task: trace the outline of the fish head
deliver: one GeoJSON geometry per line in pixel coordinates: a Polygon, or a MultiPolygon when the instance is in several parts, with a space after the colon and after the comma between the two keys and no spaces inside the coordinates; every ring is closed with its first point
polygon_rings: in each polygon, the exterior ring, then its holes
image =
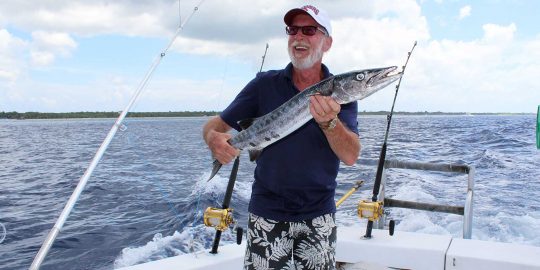
{"type": "Polygon", "coordinates": [[[334,76],[333,83],[333,91],[332,96],[338,103],[343,104],[362,99],[367,97],[381,89],[387,86],[401,77],[403,72],[391,73],[398,68],[395,66],[381,68],[367,69],[356,71],[352,71],[334,76]]]}

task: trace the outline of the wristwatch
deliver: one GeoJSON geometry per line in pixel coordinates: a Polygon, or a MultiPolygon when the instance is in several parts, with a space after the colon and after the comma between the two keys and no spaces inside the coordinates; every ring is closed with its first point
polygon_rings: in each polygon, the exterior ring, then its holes
{"type": "Polygon", "coordinates": [[[331,130],[335,128],[337,124],[338,118],[336,117],[327,122],[319,125],[322,130],[331,130]]]}

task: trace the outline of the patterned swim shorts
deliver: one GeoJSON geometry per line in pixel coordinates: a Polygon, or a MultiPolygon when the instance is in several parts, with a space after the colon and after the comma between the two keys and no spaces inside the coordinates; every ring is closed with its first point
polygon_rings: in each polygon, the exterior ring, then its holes
{"type": "Polygon", "coordinates": [[[244,270],[253,270],[272,269],[279,270],[283,269],[290,270],[331,270],[335,269],[336,227],[334,214],[326,214],[310,220],[295,222],[282,222],[263,218],[250,213],[249,216],[247,236],[247,245],[244,264],[244,270]]]}

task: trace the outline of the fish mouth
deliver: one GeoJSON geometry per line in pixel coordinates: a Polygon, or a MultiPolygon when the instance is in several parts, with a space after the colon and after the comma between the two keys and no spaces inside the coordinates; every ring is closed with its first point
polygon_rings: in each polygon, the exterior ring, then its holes
{"type": "Polygon", "coordinates": [[[403,74],[403,72],[398,72],[396,66],[393,66],[389,67],[381,68],[375,71],[375,75],[372,76],[369,80],[367,84],[368,86],[373,87],[378,87],[382,86],[383,87],[391,83],[400,78],[403,74]]]}

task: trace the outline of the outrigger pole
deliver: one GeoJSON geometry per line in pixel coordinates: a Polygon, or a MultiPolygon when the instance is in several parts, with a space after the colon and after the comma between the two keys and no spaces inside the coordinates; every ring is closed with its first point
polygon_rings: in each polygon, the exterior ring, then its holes
{"type": "Polygon", "coordinates": [[[262,67],[263,69],[264,62],[267,52],[267,51],[269,47],[268,43],[266,43],[265,51],[263,57],[262,55],[262,60],[260,70],[259,72],[262,72],[262,67]]]}
{"type": "Polygon", "coordinates": [[[156,58],[138,87],[134,95],[119,116],[102,143],[96,153],[82,177],[80,179],[78,184],[60,215],[55,224],[47,236],[31,265],[29,269],[36,270],[40,268],[53,243],[61,230],[63,226],[89,179],[109,145],[117,131],[122,125],[122,123],[127,114],[144,89],[155,70],[170,48],[185,25],[192,17],[204,0],[201,0],[195,7],[193,11],[183,23],[180,23],[174,35],[168,44],[156,58]]]}
{"type": "MultiPolygon", "coordinates": [[[[405,65],[403,66],[402,75],[399,80],[398,84],[396,85],[396,89],[390,113],[387,118],[387,124],[384,141],[381,149],[376,175],[373,191],[372,202],[377,202],[380,189],[386,156],[387,146],[387,142],[392,118],[395,104],[401,81],[403,77],[405,70],[411,55],[413,51],[417,44],[416,40],[412,48],[408,53],[405,65]]],[[[373,220],[368,220],[366,231],[365,238],[371,238],[371,236],[373,225],[373,220]]]]}

